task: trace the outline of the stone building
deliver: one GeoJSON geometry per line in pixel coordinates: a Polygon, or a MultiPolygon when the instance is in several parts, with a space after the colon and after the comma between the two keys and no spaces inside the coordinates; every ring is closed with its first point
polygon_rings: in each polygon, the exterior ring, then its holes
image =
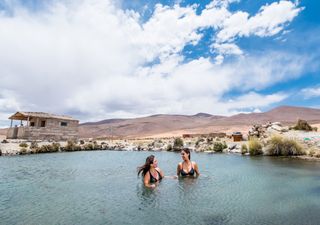
{"type": "Polygon", "coordinates": [[[17,112],[8,118],[11,119],[11,124],[8,130],[7,135],[7,139],[15,139],[38,140],[54,140],[56,141],[61,140],[78,139],[78,127],[79,121],[68,116],[56,115],[47,113],[39,112],[17,112]],[[20,121],[20,125],[13,126],[13,120],[17,120],[20,121]]]}

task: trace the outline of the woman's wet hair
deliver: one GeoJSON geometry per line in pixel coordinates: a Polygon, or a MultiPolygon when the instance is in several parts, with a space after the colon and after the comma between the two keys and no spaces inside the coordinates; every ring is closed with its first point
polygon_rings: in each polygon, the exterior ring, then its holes
{"type": "Polygon", "coordinates": [[[143,177],[144,177],[146,173],[150,170],[150,165],[153,164],[155,156],[153,155],[151,155],[147,157],[146,160],[145,164],[139,167],[138,167],[137,171],[138,169],[138,176],[139,176],[141,172],[143,177]]]}
{"type": "Polygon", "coordinates": [[[184,152],[188,154],[188,157],[190,161],[191,159],[191,154],[189,149],[188,148],[184,148],[180,151],[183,152],[184,152]]]}

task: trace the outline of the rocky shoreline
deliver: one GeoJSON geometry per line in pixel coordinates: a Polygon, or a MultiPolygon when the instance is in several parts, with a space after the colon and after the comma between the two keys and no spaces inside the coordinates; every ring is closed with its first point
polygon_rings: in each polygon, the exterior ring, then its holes
{"type": "Polygon", "coordinates": [[[309,160],[320,160],[320,133],[316,131],[301,131],[291,130],[287,127],[282,126],[280,123],[269,123],[264,125],[255,125],[249,130],[248,134],[243,135],[242,141],[233,141],[231,134],[224,137],[212,137],[208,136],[188,137],[152,138],[130,139],[104,140],[82,139],[78,141],[61,141],[59,142],[45,141],[8,140],[4,139],[0,140],[0,156],[7,156],[59,152],[90,151],[102,150],[115,151],[178,151],[184,147],[188,148],[195,152],[201,152],[212,153],[216,152],[227,153],[232,153],[246,155],[260,155],[289,156],[309,160]]]}

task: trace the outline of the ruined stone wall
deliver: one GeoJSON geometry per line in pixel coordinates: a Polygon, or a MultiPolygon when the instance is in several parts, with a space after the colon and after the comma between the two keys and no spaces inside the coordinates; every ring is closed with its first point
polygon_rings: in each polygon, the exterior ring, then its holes
{"type": "MultiPolygon", "coordinates": [[[[19,127],[17,139],[39,140],[57,140],[55,141],[61,140],[78,139],[78,121],[71,121],[56,119],[32,119],[29,123],[34,122],[36,126],[30,127],[32,126],[26,127],[19,127]],[[41,128],[41,121],[45,121],[45,126],[41,128]],[[63,122],[65,126],[62,125],[63,122]]],[[[7,138],[13,138],[13,132],[14,128],[10,128],[8,131],[7,138]]]]}

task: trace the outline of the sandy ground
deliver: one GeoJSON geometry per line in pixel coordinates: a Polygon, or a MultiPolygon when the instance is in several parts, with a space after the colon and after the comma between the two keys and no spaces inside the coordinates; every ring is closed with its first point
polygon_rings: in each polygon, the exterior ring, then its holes
{"type": "Polygon", "coordinates": [[[20,148],[19,145],[19,144],[21,144],[16,141],[11,141],[8,143],[1,143],[5,138],[6,140],[6,136],[4,135],[0,135],[0,149],[3,155],[4,154],[17,154],[20,148]]]}
{"type": "Polygon", "coordinates": [[[234,132],[240,132],[245,135],[247,134],[249,130],[252,126],[247,125],[244,125],[240,126],[212,126],[204,128],[199,128],[184,130],[178,130],[169,132],[161,133],[154,135],[146,136],[149,138],[165,138],[182,136],[184,134],[205,134],[222,132],[228,134],[228,135],[233,133],[234,132]]]}
{"type": "MultiPolygon", "coordinates": [[[[7,138],[6,137],[5,135],[0,135],[0,149],[3,155],[14,155],[18,154],[21,148],[19,145],[22,143],[27,142],[28,146],[31,143],[27,141],[22,139],[11,139],[7,141],[10,143],[2,143],[3,140],[7,138]]],[[[43,141],[39,142],[37,142],[39,146],[43,145],[52,144],[51,142],[43,141]]],[[[63,146],[67,143],[64,141],[62,142],[58,142],[62,145],[60,146],[63,146]]]]}

